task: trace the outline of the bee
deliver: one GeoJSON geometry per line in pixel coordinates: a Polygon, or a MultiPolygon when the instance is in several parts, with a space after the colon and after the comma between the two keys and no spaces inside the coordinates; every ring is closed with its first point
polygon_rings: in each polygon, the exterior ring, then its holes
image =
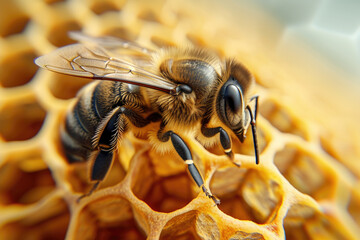
{"type": "Polygon", "coordinates": [[[77,101],[67,114],[64,126],[61,132],[61,140],[68,162],[93,161],[91,172],[91,180],[95,182],[91,190],[79,198],[90,195],[105,177],[111,165],[115,149],[125,132],[132,131],[135,135],[147,137],[152,145],[162,151],[175,150],[187,166],[191,176],[204,193],[218,205],[219,200],[208,191],[200,174],[194,163],[191,151],[181,134],[189,134],[206,147],[220,142],[224,152],[235,164],[230,135],[235,135],[242,143],[250,124],[252,130],[256,164],[260,163],[256,132],[256,123],[258,96],[249,96],[250,89],[254,83],[254,77],[242,64],[231,59],[222,59],[214,53],[203,49],[170,47],[154,50],[143,47],[134,42],[129,42],[113,37],[92,37],[79,32],[71,32],[69,36],[81,42],[59,48],[51,53],[38,58],[34,61],[38,66],[54,72],[98,80],[89,84],[79,92],[77,101]],[[254,102],[254,112],[250,106],[250,102],[254,102]]]}

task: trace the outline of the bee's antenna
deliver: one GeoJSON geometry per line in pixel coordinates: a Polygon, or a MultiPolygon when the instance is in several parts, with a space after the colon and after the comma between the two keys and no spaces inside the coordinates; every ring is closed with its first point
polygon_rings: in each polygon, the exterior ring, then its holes
{"type": "Polygon", "coordinates": [[[255,155],[256,164],[259,164],[259,155],[258,146],[256,130],[256,114],[258,98],[256,96],[255,113],[255,117],[254,117],[251,109],[250,106],[247,106],[246,108],[249,112],[251,120],[250,122],[252,130],[253,140],[254,145],[255,155]]]}

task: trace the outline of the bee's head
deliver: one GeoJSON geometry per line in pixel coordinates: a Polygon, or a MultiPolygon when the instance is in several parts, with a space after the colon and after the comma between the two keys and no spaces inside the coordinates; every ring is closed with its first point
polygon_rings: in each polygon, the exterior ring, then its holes
{"type": "Polygon", "coordinates": [[[245,67],[233,61],[229,61],[226,63],[226,67],[223,74],[222,84],[216,98],[216,110],[221,121],[229,127],[237,136],[242,142],[244,135],[249,124],[250,119],[247,111],[245,111],[247,102],[246,95],[247,91],[254,81],[253,77],[245,67]]]}

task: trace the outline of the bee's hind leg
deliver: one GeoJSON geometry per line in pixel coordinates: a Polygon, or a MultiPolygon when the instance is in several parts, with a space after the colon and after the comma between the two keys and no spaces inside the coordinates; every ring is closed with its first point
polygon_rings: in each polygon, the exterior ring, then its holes
{"type": "Polygon", "coordinates": [[[111,166],[113,157],[113,152],[120,137],[124,132],[126,127],[126,123],[125,118],[138,127],[143,127],[150,123],[150,122],[159,121],[159,117],[155,114],[152,114],[146,118],[144,118],[131,109],[123,107],[118,107],[111,111],[108,115],[103,121],[100,125],[96,132],[97,135],[95,137],[97,144],[97,149],[92,156],[95,158],[92,168],[91,173],[91,181],[96,181],[93,186],[89,192],[79,197],[78,200],[79,202],[81,199],[90,195],[96,190],[100,183],[105,177],[111,166]]]}
{"type": "Polygon", "coordinates": [[[90,181],[96,181],[92,187],[89,192],[79,197],[77,201],[79,202],[82,198],[89,196],[96,190],[100,183],[105,177],[112,163],[113,156],[113,152],[116,146],[117,140],[124,130],[124,126],[119,126],[124,124],[124,117],[121,112],[119,108],[112,111],[103,121],[100,125],[96,132],[95,138],[97,139],[97,145],[96,150],[92,154],[91,158],[95,158],[92,165],[90,181]]]}
{"type": "Polygon", "coordinates": [[[188,147],[181,137],[172,131],[167,131],[169,132],[162,133],[162,128],[158,133],[158,137],[160,141],[165,142],[166,142],[170,139],[175,149],[180,156],[188,166],[189,171],[196,184],[200,187],[207,197],[211,198],[214,202],[216,205],[220,204],[220,200],[218,199],[209,192],[204,185],[203,179],[202,178],[198,170],[193,161],[192,155],[189,148],[188,147]]]}
{"type": "Polygon", "coordinates": [[[113,150],[102,149],[95,154],[97,155],[92,167],[91,177],[91,181],[96,181],[88,193],[84,194],[77,199],[78,202],[83,198],[91,195],[98,187],[100,183],[105,177],[111,165],[113,157],[113,150]]]}

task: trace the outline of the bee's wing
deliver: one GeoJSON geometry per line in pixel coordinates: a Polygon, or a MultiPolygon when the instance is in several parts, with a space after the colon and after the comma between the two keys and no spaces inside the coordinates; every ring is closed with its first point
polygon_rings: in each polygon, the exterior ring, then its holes
{"type": "Polygon", "coordinates": [[[39,66],[48,70],[64,74],[100,80],[108,80],[117,81],[137,85],[162,91],[172,94],[176,94],[176,84],[169,81],[164,78],[142,68],[130,62],[120,58],[111,57],[104,48],[97,45],[72,44],[55,50],[49,54],[40,57],[35,60],[35,63],[39,66]]]}
{"type": "Polygon", "coordinates": [[[109,36],[97,37],[87,35],[81,32],[75,31],[71,31],[70,33],[69,31],[69,36],[73,39],[83,43],[94,43],[99,45],[105,48],[106,49],[111,49],[111,50],[120,48],[135,51],[135,52],[147,55],[153,53],[154,51],[148,48],[143,47],[136,43],[135,42],[127,41],[114,37],[109,36]]]}

